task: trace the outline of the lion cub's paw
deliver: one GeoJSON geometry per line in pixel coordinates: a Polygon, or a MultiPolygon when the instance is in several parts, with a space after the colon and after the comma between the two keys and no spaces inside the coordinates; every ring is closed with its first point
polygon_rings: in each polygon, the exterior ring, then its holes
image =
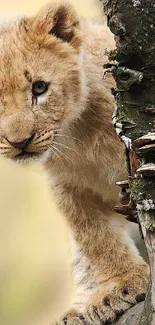
{"type": "Polygon", "coordinates": [[[145,300],[146,290],[147,292],[148,279],[149,269],[147,265],[143,263],[143,266],[136,268],[125,276],[122,276],[119,282],[113,286],[113,289],[106,292],[100,288],[99,290],[92,298],[91,304],[88,307],[84,316],[86,320],[92,324],[95,322],[96,325],[107,324],[112,323],[116,318],[120,316],[128,309],[133,305],[144,300],[145,300]]]}
{"type": "Polygon", "coordinates": [[[90,325],[90,323],[86,321],[86,320],[82,314],[77,312],[78,311],[72,310],[68,312],[60,321],[55,324],[56,325],[90,325]]]}
{"type": "Polygon", "coordinates": [[[135,267],[127,274],[118,278],[117,277],[117,282],[110,282],[107,287],[111,287],[111,290],[105,291],[105,286],[99,288],[97,292],[91,297],[87,306],[83,306],[83,315],[74,310],[72,310],[65,315],[56,325],[103,325],[107,325],[115,321],[117,317],[121,316],[125,311],[138,302],[145,300],[148,282],[149,269],[148,265],[144,263],[144,264],[135,267]]]}

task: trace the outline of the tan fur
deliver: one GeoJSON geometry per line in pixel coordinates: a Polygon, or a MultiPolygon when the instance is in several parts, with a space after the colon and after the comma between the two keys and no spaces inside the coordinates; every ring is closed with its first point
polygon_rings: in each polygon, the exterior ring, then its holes
{"type": "Polygon", "coordinates": [[[66,314],[65,320],[60,320],[60,324],[84,324],[84,318],[91,323],[97,320],[99,324],[106,321],[112,321],[123,311],[127,309],[138,300],[142,299],[147,287],[148,267],[140,256],[126,229],[126,222],[123,217],[116,215],[113,211],[113,207],[118,201],[118,191],[115,182],[126,177],[126,167],[122,145],[115,133],[111,120],[114,104],[111,93],[114,82],[111,76],[104,80],[102,74],[102,65],[108,61],[106,52],[115,46],[113,38],[107,27],[101,24],[84,21],[79,22],[76,14],[70,5],[55,3],[44,8],[34,17],[21,19],[18,23],[3,28],[0,32],[0,113],[0,137],[1,143],[0,152],[14,159],[21,150],[13,148],[10,142],[20,142],[29,137],[34,135],[31,141],[26,148],[27,153],[44,153],[42,160],[49,175],[50,182],[62,210],[65,214],[72,231],[72,240],[74,248],[74,259],[73,268],[77,285],[77,295],[72,305],[72,312],[66,314]],[[31,83],[37,80],[43,80],[50,83],[48,92],[34,100],[31,93],[31,83]]]}

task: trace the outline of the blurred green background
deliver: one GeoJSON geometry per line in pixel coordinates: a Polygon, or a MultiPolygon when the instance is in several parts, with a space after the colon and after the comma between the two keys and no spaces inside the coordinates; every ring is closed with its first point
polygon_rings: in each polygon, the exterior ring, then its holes
{"type": "Polygon", "coordinates": [[[40,167],[37,164],[26,167],[19,166],[11,161],[0,159],[0,289],[0,324],[7,325],[19,325],[34,324],[41,325],[50,324],[52,319],[58,316],[62,311],[68,307],[73,291],[71,277],[69,270],[71,257],[68,239],[68,230],[66,226],[64,218],[57,209],[51,192],[47,185],[47,180],[40,167]],[[45,322],[44,318],[47,318],[49,314],[49,321],[45,322]]]}

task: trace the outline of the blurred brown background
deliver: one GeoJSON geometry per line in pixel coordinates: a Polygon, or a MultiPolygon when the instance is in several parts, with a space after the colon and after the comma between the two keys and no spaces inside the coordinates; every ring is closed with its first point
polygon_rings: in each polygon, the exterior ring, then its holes
{"type": "MultiPolygon", "coordinates": [[[[74,292],[70,275],[69,270],[70,257],[68,239],[68,229],[64,223],[64,219],[58,210],[53,199],[52,194],[48,188],[46,178],[41,169],[38,165],[32,165],[28,167],[23,167],[16,165],[12,162],[0,158],[0,289],[0,324],[7,325],[49,325],[51,321],[66,309],[74,292]]],[[[6,0],[0,2],[0,19],[4,17],[11,17],[18,14],[33,14],[45,4],[45,0],[32,1],[32,0],[23,1],[19,0],[6,0]]],[[[101,3],[97,0],[72,0],[72,2],[77,9],[79,15],[89,18],[93,17],[96,18],[101,17],[101,3]]]]}

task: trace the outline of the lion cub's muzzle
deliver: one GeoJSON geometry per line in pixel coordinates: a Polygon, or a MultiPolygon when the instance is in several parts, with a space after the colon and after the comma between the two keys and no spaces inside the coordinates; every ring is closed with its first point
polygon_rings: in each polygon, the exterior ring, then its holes
{"type": "Polygon", "coordinates": [[[39,122],[39,125],[37,119],[35,115],[29,110],[19,110],[11,113],[6,111],[0,119],[0,153],[6,157],[13,159],[19,159],[23,158],[40,156],[44,152],[49,148],[52,142],[54,135],[54,131],[52,130],[46,129],[46,125],[45,121],[39,122]]]}
{"type": "Polygon", "coordinates": [[[30,143],[34,136],[34,134],[28,138],[24,139],[23,141],[15,142],[11,142],[7,139],[8,142],[15,148],[16,148],[24,150],[28,144],[29,143],[30,143]]]}
{"type": "Polygon", "coordinates": [[[0,154],[4,155],[4,156],[9,158],[18,160],[25,159],[31,157],[35,158],[43,153],[48,149],[49,149],[51,144],[54,137],[54,131],[49,130],[51,131],[44,130],[43,132],[39,133],[34,133],[30,136],[24,139],[22,137],[22,141],[17,138],[16,137],[16,141],[11,141],[5,137],[4,136],[0,142],[0,154]]]}
{"type": "Polygon", "coordinates": [[[23,158],[24,159],[25,157],[25,159],[33,156],[37,156],[36,155],[35,153],[28,153],[27,150],[28,146],[32,143],[31,142],[33,139],[35,135],[34,133],[33,135],[32,135],[28,138],[24,139],[23,141],[13,142],[12,142],[7,139],[8,143],[15,149],[19,149],[20,151],[20,153],[16,155],[15,155],[14,159],[19,159],[19,160],[23,158]]]}

